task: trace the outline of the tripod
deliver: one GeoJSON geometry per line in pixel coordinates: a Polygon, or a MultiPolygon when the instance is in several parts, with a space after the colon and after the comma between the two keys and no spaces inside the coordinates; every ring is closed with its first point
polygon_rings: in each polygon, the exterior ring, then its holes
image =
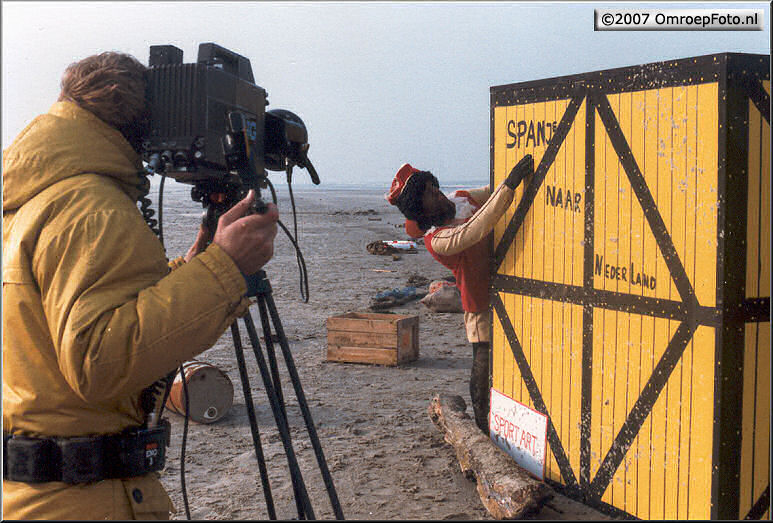
{"type": "MultiPolygon", "coordinates": [[[[271,287],[264,270],[250,276],[248,295],[256,297],[266,346],[267,362],[261,349],[257,332],[249,310],[243,320],[255,356],[288,461],[299,519],[316,519],[291,441],[274,345],[275,340],[279,344],[301,411],[336,519],[344,519],[334,486],[305,397],[289,346],[273,299],[271,287]],[[275,334],[271,334],[273,325],[275,334]]],[[[230,326],[255,450],[268,511],[270,519],[276,519],[276,515],[251,394],[248,374],[246,368],[243,349],[237,321],[230,326]]]]}
{"type": "MultiPolygon", "coordinates": [[[[264,356],[253,320],[248,309],[243,320],[287,458],[290,471],[298,519],[316,519],[292,444],[276,356],[275,343],[280,347],[317,461],[336,519],[344,518],[331,476],[323,453],[294,362],[273,298],[271,286],[264,270],[260,270],[255,274],[247,276],[247,296],[256,298],[259,311],[266,352],[264,356]]],[[[256,167],[255,142],[251,137],[245,115],[237,111],[229,113],[230,132],[224,136],[223,146],[229,172],[238,174],[238,183],[228,176],[197,184],[192,191],[192,198],[203,203],[206,210],[203,224],[211,234],[217,230],[218,218],[232,207],[243,195],[245,187],[253,188],[257,194],[250,211],[263,214],[268,206],[259,196],[263,181],[274,190],[261,170],[256,167]]],[[[257,422],[237,319],[230,327],[257,460],[269,518],[277,519],[257,422]]],[[[308,169],[315,184],[320,182],[307,156],[306,132],[302,122],[289,121],[285,132],[287,145],[281,150],[289,181],[293,164],[308,169]]],[[[282,223],[278,222],[297,249],[297,244],[282,223]]],[[[298,250],[299,265],[303,260],[298,250]]]]}

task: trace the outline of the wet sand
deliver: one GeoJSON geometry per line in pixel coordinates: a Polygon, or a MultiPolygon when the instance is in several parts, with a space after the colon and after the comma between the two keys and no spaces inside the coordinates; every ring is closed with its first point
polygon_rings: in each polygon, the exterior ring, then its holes
{"type": "MultiPolygon", "coordinates": [[[[383,199],[383,190],[295,186],[300,244],[308,271],[310,294],[309,304],[301,300],[297,262],[291,243],[280,231],[273,259],[265,268],[273,289],[273,295],[345,518],[350,519],[491,519],[479,499],[474,483],[461,473],[453,451],[426,414],[432,393],[443,392],[461,395],[469,405],[468,379],[472,360],[460,313],[432,313],[416,300],[390,310],[397,313],[419,315],[419,360],[396,367],[326,362],[326,318],[350,311],[367,311],[371,298],[380,291],[408,286],[408,279],[416,274],[435,281],[451,274],[433,259],[422,245],[415,254],[402,254],[400,259],[367,253],[366,244],[378,240],[406,239],[400,213],[383,199]]],[[[230,331],[213,347],[196,358],[226,371],[234,386],[234,404],[227,415],[212,425],[190,423],[185,458],[185,480],[192,519],[264,519],[268,518],[230,331]]],[[[257,420],[277,514],[280,519],[298,518],[287,461],[244,327],[240,323],[257,420]]],[[[294,448],[317,519],[328,519],[334,516],[298,404],[281,357],[280,370],[294,448]]],[[[165,243],[170,257],[184,254],[195,235],[201,207],[190,200],[188,187],[167,182],[163,214],[165,243]]],[[[182,416],[167,413],[172,425],[172,442],[162,480],[177,509],[172,519],[185,519],[179,460],[183,429],[182,416]]],[[[534,519],[608,519],[603,514],[558,494],[534,519]]],[[[293,222],[286,183],[277,184],[281,219],[292,232],[293,222]]],[[[259,326],[257,306],[250,309],[254,320],[259,326]]],[[[157,192],[151,192],[155,207],[157,192]]]]}

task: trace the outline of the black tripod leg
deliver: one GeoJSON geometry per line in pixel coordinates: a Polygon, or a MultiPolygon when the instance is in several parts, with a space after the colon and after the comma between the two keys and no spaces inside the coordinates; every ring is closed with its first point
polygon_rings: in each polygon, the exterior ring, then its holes
{"type": "Polygon", "coordinates": [[[237,323],[235,321],[231,326],[231,330],[242,386],[244,396],[255,450],[257,459],[269,517],[272,520],[276,520],[276,514],[263,452],[253,403],[251,395],[249,381],[244,358],[242,345],[237,323]]]}
{"type": "Polygon", "coordinates": [[[343,513],[337,495],[316,431],[292,356],[272,295],[268,293],[264,298],[268,307],[269,312],[276,331],[278,340],[285,359],[287,369],[290,376],[317,460],[331,503],[336,519],[344,519],[343,513]]]}
{"type": "Polygon", "coordinates": [[[288,426],[284,399],[280,382],[280,378],[271,330],[268,314],[265,303],[265,299],[259,295],[257,301],[266,347],[266,351],[275,389],[283,415],[288,426]]]}
{"type": "MultiPolygon", "coordinates": [[[[279,430],[290,470],[294,493],[300,519],[315,519],[312,507],[292,445],[285,413],[284,406],[279,403],[278,397],[262,353],[259,349],[259,339],[252,318],[248,311],[243,320],[245,324],[265,387],[276,423],[279,430]]],[[[263,298],[259,294],[258,301],[263,298]]],[[[269,331],[265,336],[271,336],[269,331]]]]}

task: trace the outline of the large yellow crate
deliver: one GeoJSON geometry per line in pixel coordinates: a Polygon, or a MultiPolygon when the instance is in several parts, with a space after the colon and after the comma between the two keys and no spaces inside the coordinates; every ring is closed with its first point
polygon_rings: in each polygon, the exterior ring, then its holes
{"type": "Polygon", "coordinates": [[[515,202],[494,230],[492,281],[493,335],[492,387],[549,416],[546,480],[568,494],[599,508],[644,519],[729,519],[770,517],[770,113],[769,55],[718,54],[491,88],[491,183],[497,186],[525,154],[533,154],[537,168],[531,184],[518,187],[515,202]]]}

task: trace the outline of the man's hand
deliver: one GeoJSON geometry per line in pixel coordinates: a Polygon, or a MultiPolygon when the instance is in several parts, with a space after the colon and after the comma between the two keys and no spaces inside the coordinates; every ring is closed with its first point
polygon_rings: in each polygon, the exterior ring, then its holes
{"type": "Polygon", "coordinates": [[[273,256],[273,244],[277,231],[278,210],[274,204],[269,204],[266,213],[245,215],[255,198],[255,193],[251,190],[246,197],[219,218],[217,229],[212,243],[218,244],[233,260],[241,272],[245,275],[250,275],[255,273],[263,267],[273,256]]]}
{"type": "Polygon", "coordinates": [[[504,182],[504,184],[514,191],[524,178],[531,176],[534,171],[534,163],[532,155],[528,154],[522,158],[511,171],[504,182]]]}
{"type": "Polygon", "coordinates": [[[184,257],[186,263],[190,261],[194,257],[201,252],[204,251],[210,238],[209,232],[204,223],[202,222],[199,229],[196,239],[184,257]]]}

